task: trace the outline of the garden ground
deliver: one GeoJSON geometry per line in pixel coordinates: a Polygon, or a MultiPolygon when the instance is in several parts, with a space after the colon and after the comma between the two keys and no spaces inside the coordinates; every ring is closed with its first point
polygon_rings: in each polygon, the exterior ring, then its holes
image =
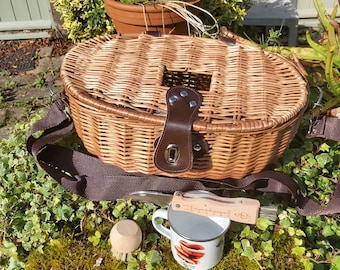
{"type": "Polygon", "coordinates": [[[50,95],[48,87],[49,82],[56,92],[61,92],[63,89],[59,73],[62,60],[65,54],[74,44],[68,40],[62,39],[37,39],[35,40],[9,41],[0,41],[0,109],[0,139],[5,138],[11,133],[12,126],[18,121],[26,119],[36,107],[44,106],[49,101],[50,95]]]}

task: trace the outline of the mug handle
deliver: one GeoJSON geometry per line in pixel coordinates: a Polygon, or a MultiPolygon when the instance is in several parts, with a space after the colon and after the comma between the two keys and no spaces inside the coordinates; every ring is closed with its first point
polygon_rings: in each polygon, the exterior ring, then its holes
{"type": "Polygon", "coordinates": [[[168,211],[164,209],[159,209],[155,211],[152,217],[152,223],[155,229],[161,234],[165,237],[169,239],[171,239],[171,234],[170,229],[169,229],[163,225],[156,222],[156,218],[160,218],[168,220],[168,211]]]}

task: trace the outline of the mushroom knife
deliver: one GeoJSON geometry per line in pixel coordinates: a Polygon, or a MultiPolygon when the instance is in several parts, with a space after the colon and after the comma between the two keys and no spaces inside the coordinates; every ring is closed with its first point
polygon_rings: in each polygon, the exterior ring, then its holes
{"type": "Polygon", "coordinates": [[[217,216],[224,217],[236,222],[251,224],[256,224],[257,218],[262,217],[272,220],[276,220],[277,214],[277,207],[275,206],[261,207],[259,201],[255,199],[245,198],[241,197],[235,198],[231,198],[218,196],[212,193],[196,193],[176,191],[173,195],[150,191],[137,191],[129,194],[126,198],[143,202],[150,202],[162,206],[171,204],[173,210],[180,211],[189,212],[205,216],[217,216]]]}

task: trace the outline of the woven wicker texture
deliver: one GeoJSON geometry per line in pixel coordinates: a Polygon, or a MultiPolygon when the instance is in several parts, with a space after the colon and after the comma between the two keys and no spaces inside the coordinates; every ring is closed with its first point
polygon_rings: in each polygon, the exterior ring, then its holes
{"type": "Polygon", "coordinates": [[[291,63],[279,55],[240,44],[230,45],[215,39],[170,35],[155,37],[143,34],[137,37],[129,35],[123,36],[114,35],[95,38],[79,44],[67,53],[62,65],[61,74],[69,100],[75,127],[87,150],[105,162],[116,165],[129,172],[136,172],[194,178],[208,178],[212,179],[237,178],[263,170],[268,164],[278,158],[287,147],[296,132],[308,100],[307,83],[291,63]],[[168,174],[157,169],[153,164],[154,142],[160,135],[164,125],[166,113],[166,92],[172,85],[185,85],[197,90],[203,95],[203,103],[199,111],[199,119],[193,124],[193,130],[203,135],[209,146],[209,151],[205,156],[195,161],[192,170],[178,174],[168,174]]]}

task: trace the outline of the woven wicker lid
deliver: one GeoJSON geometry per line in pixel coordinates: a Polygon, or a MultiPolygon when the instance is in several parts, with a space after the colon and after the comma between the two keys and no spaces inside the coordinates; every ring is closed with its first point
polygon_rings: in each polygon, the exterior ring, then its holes
{"type": "Polygon", "coordinates": [[[283,124],[298,114],[305,108],[308,98],[307,84],[303,77],[291,63],[280,55],[248,46],[239,45],[229,45],[219,40],[213,39],[171,35],[156,37],[144,34],[137,37],[128,35],[124,36],[115,35],[98,37],[79,44],[67,53],[62,65],[61,74],[67,94],[96,109],[154,124],[164,123],[166,111],[165,95],[170,86],[182,83],[199,91],[203,97],[203,104],[199,111],[199,119],[194,124],[194,130],[241,132],[256,132],[283,124]]]}

